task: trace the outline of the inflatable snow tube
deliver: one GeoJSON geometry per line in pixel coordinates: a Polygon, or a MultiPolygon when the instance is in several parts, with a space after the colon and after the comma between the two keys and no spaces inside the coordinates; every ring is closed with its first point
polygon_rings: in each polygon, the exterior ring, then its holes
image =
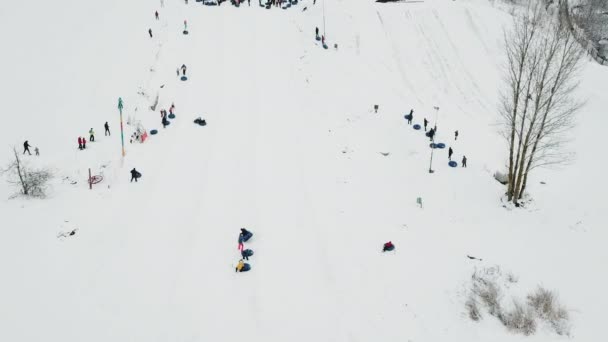
{"type": "Polygon", "coordinates": [[[425,134],[425,136],[430,137],[430,131],[427,131],[425,134]]]}
{"type": "Polygon", "coordinates": [[[170,119],[175,119],[176,115],[175,117],[175,114],[169,114],[168,117],[170,119]]]}
{"type": "Polygon", "coordinates": [[[392,251],[396,248],[395,247],[393,244],[392,246],[386,247],[383,248],[383,251],[392,251]]]}
{"type": "Polygon", "coordinates": [[[316,36],[315,40],[316,39],[318,41],[322,40],[321,39],[320,36],[316,36]]]}
{"type": "Polygon", "coordinates": [[[328,49],[328,46],[325,44],[323,44],[323,48],[326,49],[328,49]]]}
{"type": "Polygon", "coordinates": [[[457,167],[458,165],[459,164],[455,161],[449,161],[448,165],[451,167],[457,167]]]}
{"type": "Polygon", "coordinates": [[[243,242],[246,242],[252,238],[253,234],[254,233],[249,232],[248,233],[243,235],[243,242]]]}
{"type": "Polygon", "coordinates": [[[447,146],[443,143],[437,143],[436,146],[436,148],[442,149],[446,147],[447,146]]]}
{"type": "Polygon", "coordinates": [[[189,31],[185,30],[183,32],[184,35],[188,35],[189,33],[189,31]]]}
{"type": "Polygon", "coordinates": [[[187,81],[188,78],[185,76],[183,76],[179,79],[181,79],[181,81],[187,81]]]}
{"type": "Polygon", "coordinates": [[[249,249],[246,249],[242,251],[242,256],[245,257],[250,257],[254,255],[254,254],[253,250],[249,249]]]}
{"type": "Polygon", "coordinates": [[[159,131],[155,129],[151,129],[153,130],[150,130],[150,134],[152,135],[156,135],[158,132],[159,131]]]}
{"type": "Polygon", "coordinates": [[[250,270],[251,270],[251,268],[250,264],[246,263],[245,263],[243,267],[240,271],[241,272],[246,272],[250,270]]]}
{"type": "Polygon", "coordinates": [[[422,127],[418,124],[414,124],[416,125],[413,125],[413,128],[416,130],[420,130],[421,128],[422,127]]]}
{"type": "Polygon", "coordinates": [[[167,120],[164,124],[165,126],[169,126],[171,123],[171,122],[167,120]]]}
{"type": "Polygon", "coordinates": [[[429,147],[433,149],[437,148],[437,145],[434,143],[432,143],[428,146],[431,146],[429,147]]]}

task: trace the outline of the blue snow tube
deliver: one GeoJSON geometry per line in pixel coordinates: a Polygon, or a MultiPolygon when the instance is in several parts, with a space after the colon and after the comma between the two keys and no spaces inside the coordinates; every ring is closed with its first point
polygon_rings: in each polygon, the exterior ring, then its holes
{"type": "Polygon", "coordinates": [[[153,130],[150,130],[150,134],[152,135],[156,135],[158,132],[159,131],[155,129],[151,129],[153,130]]]}
{"type": "Polygon", "coordinates": [[[436,148],[442,149],[446,147],[447,146],[443,143],[437,143],[436,146],[436,148]]]}
{"type": "Polygon", "coordinates": [[[455,161],[449,161],[448,165],[451,167],[457,167],[458,165],[459,164],[455,161]]]}
{"type": "Polygon", "coordinates": [[[244,265],[240,272],[246,272],[250,270],[251,270],[251,268],[250,264],[246,263],[244,263],[244,265]]]}
{"type": "Polygon", "coordinates": [[[416,125],[413,125],[413,128],[416,130],[420,130],[421,128],[422,127],[418,124],[414,124],[416,125]]]}
{"type": "Polygon", "coordinates": [[[242,251],[242,256],[245,257],[250,257],[254,255],[254,254],[253,250],[249,249],[246,249],[242,251]]]}
{"type": "Polygon", "coordinates": [[[433,149],[437,148],[437,145],[434,143],[432,143],[428,146],[431,146],[429,147],[433,149]]]}
{"type": "Polygon", "coordinates": [[[182,76],[180,79],[183,81],[186,81],[188,78],[186,76],[182,76]]]}
{"type": "Polygon", "coordinates": [[[243,242],[247,242],[253,235],[253,233],[249,232],[248,233],[243,235],[243,242]]]}
{"type": "Polygon", "coordinates": [[[175,117],[175,114],[169,114],[168,117],[170,119],[175,119],[176,115],[175,117]]]}

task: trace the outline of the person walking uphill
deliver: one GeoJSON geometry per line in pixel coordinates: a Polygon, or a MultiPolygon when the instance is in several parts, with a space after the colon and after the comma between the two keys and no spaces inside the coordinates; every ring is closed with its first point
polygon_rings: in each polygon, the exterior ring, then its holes
{"type": "Polygon", "coordinates": [[[184,63],[181,67],[182,73],[183,76],[187,75],[186,74],[186,70],[187,68],[184,63]]]}
{"type": "Polygon", "coordinates": [[[110,136],[111,135],[110,133],[109,126],[108,122],[105,122],[104,127],[105,131],[104,135],[110,136]]]}
{"type": "Polygon", "coordinates": [[[463,156],[462,163],[462,167],[466,168],[467,166],[467,160],[466,156],[463,156]]]}
{"type": "Polygon", "coordinates": [[[424,119],[424,130],[426,133],[428,122],[428,121],[425,117],[424,119]]]}
{"type": "Polygon", "coordinates": [[[451,157],[453,153],[453,149],[450,147],[448,151],[448,157],[449,161],[451,161],[451,157]]]}
{"type": "Polygon", "coordinates": [[[31,154],[31,153],[29,149],[30,145],[31,146],[27,140],[23,143],[24,149],[23,155],[24,154],[27,152],[30,156],[31,154]]]}
{"type": "Polygon", "coordinates": [[[78,146],[79,150],[82,150],[83,148],[83,144],[82,139],[79,135],[78,140],[78,146]]]}
{"type": "Polygon", "coordinates": [[[155,13],[155,16],[156,20],[159,20],[159,14],[157,10],[155,13]]]}
{"type": "Polygon", "coordinates": [[[151,39],[153,36],[151,28],[148,30],[148,32],[151,39]]]}
{"type": "Polygon", "coordinates": [[[406,118],[407,118],[407,123],[411,125],[412,124],[413,116],[413,110],[412,108],[409,114],[406,118]]]}

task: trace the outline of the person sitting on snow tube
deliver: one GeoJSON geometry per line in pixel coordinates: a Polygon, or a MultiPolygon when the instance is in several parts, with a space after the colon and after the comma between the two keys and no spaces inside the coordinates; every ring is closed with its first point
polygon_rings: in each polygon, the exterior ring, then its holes
{"type": "Polygon", "coordinates": [[[253,235],[252,233],[244,228],[241,228],[241,230],[240,237],[242,237],[242,243],[243,242],[247,242],[253,235]]]}
{"type": "Polygon", "coordinates": [[[236,267],[235,272],[246,272],[250,270],[251,268],[249,264],[248,263],[244,263],[243,259],[240,259],[236,267]]]}
{"type": "Polygon", "coordinates": [[[383,252],[387,251],[391,251],[395,249],[395,247],[390,240],[389,242],[385,243],[383,247],[383,252]]]}
{"type": "Polygon", "coordinates": [[[250,249],[246,249],[242,251],[241,254],[243,258],[243,259],[248,260],[250,259],[248,258],[254,254],[254,252],[250,249]]]}

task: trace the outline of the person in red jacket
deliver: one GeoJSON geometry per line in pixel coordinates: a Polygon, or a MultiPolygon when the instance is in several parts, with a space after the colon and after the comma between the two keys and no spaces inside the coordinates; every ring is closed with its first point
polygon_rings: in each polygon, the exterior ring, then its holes
{"type": "Polygon", "coordinates": [[[78,147],[81,151],[83,148],[83,146],[82,139],[79,135],[78,140],[78,146],[80,147],[78,147]]]}
{"type": "Polygon", "coordinates": [[[383,247],[383,252],[388,251],[390,251],[394,250],[395,246],[393,245],[391,241],[390,241],[386,243],[385,243],[383,247]]]}

